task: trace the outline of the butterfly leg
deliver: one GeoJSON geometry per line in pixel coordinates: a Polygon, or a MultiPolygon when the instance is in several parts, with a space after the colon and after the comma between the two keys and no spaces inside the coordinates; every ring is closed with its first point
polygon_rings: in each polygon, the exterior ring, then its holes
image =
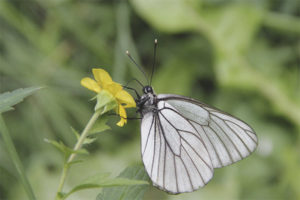
{"type": "Polygon", "coordinates": [[[122,86],[127,89],[132,90],[134,91],[138,99],[140,99],[140,96],[137,91],[133,88],[126,86],[122,86]]]}

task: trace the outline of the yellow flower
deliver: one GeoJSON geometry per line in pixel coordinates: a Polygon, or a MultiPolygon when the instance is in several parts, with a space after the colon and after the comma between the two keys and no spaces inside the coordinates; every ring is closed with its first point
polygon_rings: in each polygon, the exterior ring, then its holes
{"type": "Polygon", "coordinates": [[[98,69],[94,68],[92,70],[95,80],[90,78],[86,77],[81,80],[81,85],[87,88],[88,89],[98,93],[105,91],[109,93],[114,99],[116,102],[118,106],[116,108],[116,112],[121,118],[119,122],[116,124],[119,126],[123,126],[126,122],[127,124],[127,116],[125,108],[136,107],[136,104],[133,98],[127,91],[123,90],[123,87],[118,83],[114,82],[110,76],[106,71],[102,69],[98,69]]]}

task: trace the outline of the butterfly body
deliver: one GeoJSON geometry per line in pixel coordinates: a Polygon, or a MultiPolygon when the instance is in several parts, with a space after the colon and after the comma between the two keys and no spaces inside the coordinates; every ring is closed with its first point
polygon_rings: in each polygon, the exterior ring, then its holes
{"type": "Polygon", "coordinates": [[[146,86],[142,89],[144,93],[140,98],[136,100],[139,112],[142,118],[141,127],[141,149],[143,162],[147,172],[152,181],[154,186],[173,194],[187,192],[191,192],[205,186],[213,176],[214,168],[219,168],[233,163],[246,157],[255,150],[257,143],[257,138],[255,133],[251,127],[244,122],[224,112],[209,106],[193,99],[178,95],[166,94],[155,94],[151,86],[146,86]]]}
{"type": "Polygon", "coordinates": [[[157,112],[157,96],[154,94],[153,89],[151,86],[145,86],[143,89],[144,94],[138,99],[137,98],[136,102],[138,109],[138,111],[141,115],[142,116],[149,112],[157,112]]]}

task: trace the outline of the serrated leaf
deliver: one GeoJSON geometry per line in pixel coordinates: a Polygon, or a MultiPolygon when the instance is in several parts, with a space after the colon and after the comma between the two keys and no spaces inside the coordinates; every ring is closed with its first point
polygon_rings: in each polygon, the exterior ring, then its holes
{"type": "Polygon", "coordinates": [[[80,149],[75,151],[71,149],[72,151],[72,153],[79,154],[88,155],[89,153],[86,149],[82,148],[80,149]]]}
{"type": "Polygon", "coordinates": [[[70,156],[68,155],[75,154],[88,154],[88,151],[84,149],[74,150],[64,145],[61,141],[59,142],[53,140],[45,139],[44,138],[45,142],[46,142],[53,145],[54,146],[59,150],[64,153],[65,157],[66,158],[70,156]]]}
{"type": "Polygon", "coordinates": [[[106,124],[108,120],[108,117],[104,115],[105,116],[102,116],[99,118],[98,119],[93,126],[89,132],[89,134],[93,134],[105,131],[106,130],[112,129],[106,124]]]}
{"type": "Polygon", "coordinates": [[[82,160],[74,160],[76,161],[72,161],[67,163],[69,166],[72,165],[76,164],[81,163],[84,161],[82,160]]]}
{"type": "Polygon", "coordinates": [[[89,183],[97,183],[102,180],[107,180],[109,177],[111,173],[107,172],[102,173],[104,172],[100,173],[94,175],[90,177],[89,177],[83,181],[84,184],[89,183]]]}
{"type": "Polygon", "coordinates": [[[113,179],[112,179],[100,181],[99,185],[103,186],[101,187],[105,187],[122,186],[133,185],[146,184],[150,184],[146,181],[142,180],[136,180],[125,178],[115,178],[113,179]]]}
{"type": "Polygon", "coordinates": [[[17,89],[11,92],[7,92],[0,94],[0,113],[6,112],[14,109],[13,106],[23,101],[24,98],[32,94],[38,90],[42,88],[40,87],[31,87],[27,88],[23,88],[17,89]]]}
{"type": "Polygon", "coordinates": [[[112,179],[108,177],[111,174],[107,173],[101,173],[97,175],[95,175],[87,179],[81,184],[77,186],[74,187],[71,191],[67,193],[67,197],[68,196],[75,192],[86,189],[99,188],[106,187],[123,186],[127,186],[144,184],[148,184],[149,183],[143,180],[134,180],[126,178],[116,178],[112,179]]]}
{"type": "MultiPolygon", "coordinates": [[[[149,185],[136,185],[132,186],[123,186],[110,188],[106,188],[98,195],[96,200],[142,200],[145,192],[149,187],[149,185]]],[[[130,166],[132,167],[128,167],[117,177],[120,178],[127,178],[133,180],[138,180],[149,181],[149,178],[143,166],[130,166]]]]}
{"type": "Polygon", "coordinates": [[[97,138],[95,137],[86,137],[84,140],[83,144],[90,144],[94,142],[97,138]]]}
{"type": "Polygon", "coordinates": [[[80,138],[80,134],[76,131],[78,130],[75,130],[72,126],[71,129],[72,132],[75,136],[77,140],[80,138]]]}
{"type": "Polygon", "coordinates": [[[114,182],[114,179],[110,180],[111,181],[104,182],[100,184],[94,183],[87,183],[79,185],[73,188],[67,195],[68,196],[75,192],[86,189],[100,188],[105,187],[125,186],[138,185],[144,185],[149,184],[149,183],[145,181],[133,180],[127,179],[123,178],[125,179],[116,179],[114,182]]]}

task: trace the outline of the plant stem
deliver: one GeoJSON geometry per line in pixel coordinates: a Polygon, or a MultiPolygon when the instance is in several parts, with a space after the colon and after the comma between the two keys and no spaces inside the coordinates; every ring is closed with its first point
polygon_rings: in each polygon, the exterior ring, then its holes
{"type": "Polygon", "coordinates": [[[29,199],[32,200],[36,200],[34,193],[30,184],[25,173],[25,171],[22,164],[12,140],[9,133],[4,120],[1,114],[0,115],[0,131],[2,134],[3,140],[5,144],[9,155],[12,161],[16,168],[20,179],[26,192],[29,199]]]}
{"type": "MultiPolygon", "coordinates": [[[[84,141],[84,140],[87,136],[94,123],[95,123],[98,118],[100,114],[100,112],[95,112],[84,129],[74,148],[74,151],[76,151],[80,149],[84,141]]],[[[73,154],[71,154],[68,160],[68,163],[72,162],[76,155],[74,152],[73,154]]]]}
{"type": "MultiPolygon", "coordinates": [[[[78,140],[73,149],[75,151],[79,150],[82,146],[85,139],[87,137],[90,130],[100,115],[102,113],[98,112],[95,112],[92,116],[84,129],[81,134],[78,140]]],[[[62,191],[66,178],[68,171],[68,170],[70,167],[70,163],[73,161],[77,154],[76,153],[72,153],[67,159],[67,162],[65,162],[60,180],[60,181],[56,196],[56,200],[66,199],[64,198],[62,194],[61,196],[62,191]]]]}

